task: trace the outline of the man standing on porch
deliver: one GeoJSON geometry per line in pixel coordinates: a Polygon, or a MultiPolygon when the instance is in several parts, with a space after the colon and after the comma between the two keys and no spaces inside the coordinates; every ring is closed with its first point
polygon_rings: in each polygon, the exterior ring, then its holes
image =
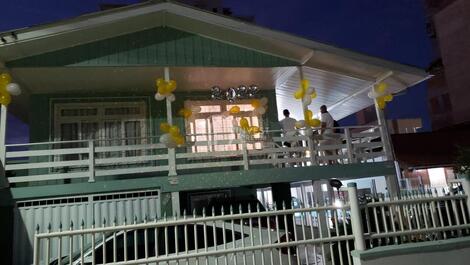
{"type": "MultiPolygon", "coordinates": [[[[284,119],[280,121],[280,125],[284,136],[294,136],[296,132],[295,126],[296,120],[296,119],[290,117],[290,113],[288,109],[284,109],[283,112],[283,113],[285,117],[284,119]]],[[[291,142],[287,142],[287,141],[282,144],[287,147],[291,147],[291,142]]]]}
{"type": "MultiPolygon", "coordinates": [[[[334,140],[336,140],[333,129],[334,125],[334,120],[330,113],[327,110],[327,109],[326,105],[322,105],[320,108],[321,115],[320,117],[321,123],[321,127],[320,131],[321,139],[319,142],[320,147],[321,146],[334,145],[336,141],[334,140]]],[[[324,150],[324,155],[327,156],[335,155],[336,154],[336,150],[324,150]]],[[[333,160],[328,160],[328,164],[332,164],[333,160]]]]}

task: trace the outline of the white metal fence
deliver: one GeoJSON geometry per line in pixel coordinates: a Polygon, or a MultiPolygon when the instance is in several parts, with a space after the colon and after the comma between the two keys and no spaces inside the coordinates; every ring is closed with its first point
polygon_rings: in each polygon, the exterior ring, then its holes
{"type": "MultiPolygon", "coordinates": [[[[111,226],[115,223],[123,224],[121,223],[143,222],[145,216],[154,216],[161,215],[160,210],[160,196],[158,190],[142,190],[130,192],[109,193],[42,199],[31,201],[25,201],[17,202],[17,206],[14,210],[13,253],[13,264],[31,264],[33,261],[33,243],[35,233],[39,232],[56,231],[60,229],[64,230],[84,228],[91,228],[93,224],[100,226],[111,226]]],[[[69,252],[68,247],[71,247],[70,251],[75,252],[79,250],[78,239],[74,239],[74,245],[63,245],[62,251],[69,252]]],[[[53,256],[57,256],[57,250],[56,243],[53,242],[51,252],[53,256]]],[[[91,239],[87,238],[84,242],[89,243],[91,239]]]]}
{"type": "Polygon", "coordinates": [[[283,205],[282,209],[265,210],[259,204],[227,206],[221,203],[209,209],[178,217],[164,218],[130,224],[114,224],[109,227],[96,227],[85,229],[72,229],[65,231],[51,231],[36,234],[34,246],[34,264],[245,264],[336,264],[341,265],[352,264],[350,251],[354,249],[362,249],[386,245],[418,242],[470,235],[469,231],[470,227],[467,199],[465,194],[458,194],[438,197],[435,193],[407,194],[402,197],[368,201],[357,198],[357,188],[351,184],[344,193],[345,200],[342,204],[326,205],[288,209],[283,205]],[[64,250],[76,249],[70,245],[77,242],[80,249],[76,252],[64,250]],[[297,217],[302,220],[296,224],[297,217]]]}
{"type": "Polygon", "coordinates": [[[154,173],[162,172],[164,176],[171,172],[184,173],[185,170],[204,170],[213,168],[248,170],[252,168],[271,167],[324,165],[332,163],[354,163],[367,162],[386,157],[380,135],[379,126],[362,126],[360,127],[341,127],[339,132],[327,136],[315,134],[307,137],[303,131],[294,136],[281,136],[279,131],[270,131],[251,137],[228,139],[222,134],[204,135],[204,142],[195,135],[187,135],[187,145],[172,152],[162,144],[157,142],[158,137],[142,138],[129,138],[118,141],[112,139],[98,140],[69,141],[6,145],[6,170],[9,175],[9,183],[60,181],[91,181],[122,175],[154,173]],[[204,147],[204,149],[193,147],[204,147]]]}

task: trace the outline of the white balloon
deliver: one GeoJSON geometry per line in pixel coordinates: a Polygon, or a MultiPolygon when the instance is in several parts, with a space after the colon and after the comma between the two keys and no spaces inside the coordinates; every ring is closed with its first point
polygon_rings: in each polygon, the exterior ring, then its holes
{"type": "Polygon", "coordinates": [[[155,94],[155,99],[158,101],[164,100],[165,98],[166,97],[158,93],[155,94]]]}
{"type": "Polygon", "coordinates": [[[302,99],[302,102],[303,106],[309,106],[311,104],[312,100],[311,95],[307,94],[306,93],[302,99]]]}
{"type": "Polygon", "coordinates": [[[167,97],[170,102],[174,102],[175,100],[176,99],[174,94],[172,92],[171,94],[167,96],[167,97]]]}
{"type": "Polygon", "coordinates": [[[166,145],[170,142],[170,135],[168,133],[164,133],[166,134],[161,135],[159,139],[160,143],[162,143],[166,145]]]}
{"type": "Polygon", "coordinates": [[[20,95],[22,91],[21,90],[20,86],[16,83],[9,83],[6,87],[6,89],[11,95],[16,96],[20,95]]]}
{"type": "Polygon", "coordinates": [[[306,94],[310,95],[314,93],[315,92],[315,88],[311,87],[309,87],[306,92],[306,94]]]}
{"type": "Polygon", "coordinates": [[[300,120],[295,122],[295,127],[298,128],[304,128],[305,126],[305,122],[304,120],[300,120]]]}
{"type": "Polygon", "coordinates": [[[264,115],[266,111],[267,110],[263,107],[258,107],[256,110],[260,115],[264,115]]]}
{"type": "Polygon", "coordinates": [[[261,105],[266,105],[268,103],[268,99],[266,97],[262,97],[260,100],[261,105]]]}

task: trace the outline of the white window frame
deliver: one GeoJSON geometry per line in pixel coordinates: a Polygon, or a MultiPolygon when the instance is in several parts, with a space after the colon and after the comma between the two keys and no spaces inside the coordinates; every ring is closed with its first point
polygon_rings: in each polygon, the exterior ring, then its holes
{"type": "MultiPolygon", "coordinates": [[[[80,124],[81,121],[92,122],[98,122],[98,139],[92,139],[94,140],[98,140],[106,138],[102,131],[105,122],[108,121],[118,120],[122,123],[129,121],[139,121],[141,126],[140,131],[140,137],[145,138],[147,131],[147,123],[148,119],[147,108],[147,102],[143,100],[137,101],[118,101],[100,102],[70,103],[58,103],[54,104],[54,132],[53,130],[54,141],[61,141],[61,124],[66,123],[72,123],[76,122],[80,124]],[[86,109],[97,108],[97,114],[93,116],[84,116],[62,117],[60,112],[65,109],[86,109]],[[136,114],[124,115],[120,114],[116,115],[105,115],[105,109],[111,107],[136,107],[140,108],[140,114],[136,114]]],[[[125,132],[121,130],[123,144],[125,144],[125,132]]],[[[78,135],[78,140],[82,139],[81,131],[79,128],[78,135]]]]}
{"type": "MultiPolygon", "coordinates": [[[[222,115],[223,112],[228,111],[227,106],[230,105],[250,105],[251,100],[249,98],[244,100],[240,100],[233,102],[224,101],[220,100],[215,101],[211,100],[186,100],[184,103],[185,108],[190,109],[195,106],[220,106],[220,112],[216,112],[194,113],[189,120],[185,120],[185,127],[187,134],[191,134],[191,122],[195,122],[196,119],[206,119],[210,125],[211,128],[208,127],[206,133],[213,133],[213,130],[211,117],[214,115],[222,115]]],[[[253,115],[252,110],[248,111],[242,111],[234,116],[239,117],[257,117],[259,127],[263,129],[263,122],[262,115],[253,115]]],[[[210,152],[215,151],[213,147],[208,146],[208,151],[203,151],[193,150],[193,147],[188,148],[188,152],[210,152]]],[[[262,148],[260,143],[255,144],[248,144],[247,148],[249,149],[262,148]]],[[[235,144],[235,150],[242,150],[242,145],[240,144],[235,144]]],[[[238,139],[239,135],[233,132],[234,139],[238,139]]],[[[191,141],[195,139],[194,137],[191,137],[191,141]]],[[[250,125],[252,125],[252,121],[250,120],[250,125]]]]}

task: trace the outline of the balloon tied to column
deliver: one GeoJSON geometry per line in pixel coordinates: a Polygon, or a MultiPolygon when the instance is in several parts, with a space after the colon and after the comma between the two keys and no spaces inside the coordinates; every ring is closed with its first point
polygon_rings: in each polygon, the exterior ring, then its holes
{"type": "MultiPolygon", "coordinates": [[[[160,129],[163,133],[160,137],[160,143],[164,144],[168,148],[173,148],[181,146],[185,143],[185,137],[181,134],[180,129],[176,126],[165,122],[160,124],[160,129]]],[[[173,93],[176,89],[177,86],[176,81],[173,80],[167,81],[161,78],[160,78],[155,81],[157,92],[155,95],[155,100],[160,101],[167,99],[171,102],[175,101],[175,96],[173,93]]],[[[188,118],[192,115],[192,111],[187,109],[183,109],[178,112],[178,115],[188,118]]]]}
{"type": "Polygon", "coordinates": [[[300,120],[296,122],[295,127],[298,129],[306,128],[311,132],[310,127],[319,127],[321,124],[321,120],[313,118],[313,112],[307,108],[317,96],[315,88],[311,87],[308,80],[302,79],[300,83],[300,87],[294,94],[294,98],[302,101],[302,107],[304,111],[304,120],[300,120]]]}
{"type": "Polygon", "coordinates": [[[378,107],[383,110],[386,106],[386,102],[390,102],[393,100],[393,96],[388,90],[388,86],[385,82],[380,82],[374,86],[368,94],[368,97],[372,99],[377,100],[378,107]]]}
{"type": "Polygon", "coordinates": [[[177,85],[176,81],[172,80],[167,81],[162,78],[156,79],[156,83],[157,93],[155,94],[155,98],[158,102],[167,98],[168,100],[172,102],[175,100],[175,96],[173,93],[176,89],[177,85]]]}
{"type": "Polygon", "coordinates": [[[21,90],[20,86],[16,83],[11,82],[12,80],[11,76],[7,73],[4,73],[0,74],[0,104],[6,106],[10,105],[11,99],[11,95],[16,96],[21,94],[21,90]]]}

